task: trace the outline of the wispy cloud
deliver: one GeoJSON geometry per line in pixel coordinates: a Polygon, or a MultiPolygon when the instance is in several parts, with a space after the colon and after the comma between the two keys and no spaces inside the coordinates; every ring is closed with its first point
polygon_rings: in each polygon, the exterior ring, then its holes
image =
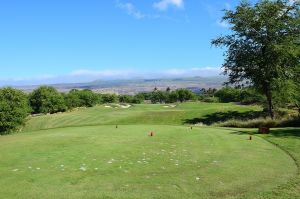
{"type": "MultiPolygon", "coordinates": [[[[161,19],[178,22],[179,21],[183,21],[189,23],[190,21],[188,16],[186,15],[183,16],[184,19],[180,18],[180,19],[168,16],[169,15],[162,14],[158,14],[155,11],[148,13],[141,11],[137,6],[132,3],[118,0],[116,0],[116,7],[122,10],[128,15],[138,20],[147,19],[161,19]]],[[[184,1],[182,0],[162,0],[153,4],[153,8],[154,8],[160,11],[166,10],[171,6],[178,8],[184,8],[184,1]]]]}
{"type": "Polygon", "coordinates": [[[159,1],[154,3],[153,6],[155,8],[161,11],[165,11],[166,10],[170,7],[181,8],[181,9],[184,8],[184,0],[161,0],[159,1]]]}
{"type": "Polygon", "coordinates": [[[183,77],[190,76],[188,77],[197,76],[215,76],[220,75],[221,71],[223,70],[219,67],[195,67],[191,68],[187,68],[183,69],[173,68],[165,70],[157,71],[148,71],[126,70],[78,70],[74,71],[67,75],[67,76],[76,77],[76,78],[81,77],[100,78],[109,79],[123,79],[140,77],[142,78],[146,78],[146,79],[150,77],[153,78],[153,77],[157,78],[166,77],[183,77]]]}
{"type": "Polygon", "coordinates": [[[231,25],[227,22],[222,20],[222,17],[224,14],[223,10],[230,10],[232,7],[232,5],[228,3],[221,3],[214,2],[210,3],[203,3],[203,5],[205,8],[207,12],[210,19],[214,21],[212,24],[213,26],[217,26],[223,28],[229,28],[230,26],[231,25]]]}
{"type": "Polygon", "coordinates": [[[67,76],[74,77],[88,77],[92,78],[96,77],[103,78],[117,78],[115,77],[122,78],[127,78],[132,76],[136,73],[132,70],[89,70],[81,69],[83,70],[78,70],[74,71],[67,75],[67,76]]]}
{"type": "Polygon", "coordinates": [[[116,2],[117,7],[123,10],[129,15],[137,19],[142,19],[148,17],[149,17],[149,16],[143,13],[137,9],[136,8],[132,3],[124,3],[117,1],[116,2]]]}

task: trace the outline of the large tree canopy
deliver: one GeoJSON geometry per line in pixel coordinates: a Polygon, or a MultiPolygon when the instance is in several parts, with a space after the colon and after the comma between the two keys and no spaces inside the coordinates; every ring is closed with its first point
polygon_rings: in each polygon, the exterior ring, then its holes
{"type": "Polygon", "coordinates": [[[29,113],[30,108],[29,108],[27,96],[21,91],[11,88],[2,88],[4,89],[0,89],[0,135],[5,134],[17,129],[20,126],[24,124],[25,120],[29,113]]]}
{"type": "Polygon", "coordinates": [[[34,113],[51,113],[62,112],[66,110],[66,107],[64,99],[61,93],[58,92],[55,88],[46,86],[42,86],[35,90],[31,93],[29,101],[34,113]]]}
{"type": "Polygon", "coordinates": [[[273,106],[273,92],[285,81],[293,79],[295,74],[295,68],[299,65],[300,55],[299,46],[300,48],[300,20],[299,1],[279,0],[272,1],[270,0],[263,0],[252,6],[248,1],[242,1],[240,5],[234,10],[226,10],[223,20],[230,24],[231,30],[231,34],[219,37],[211,42],[216,46],[223,46],[227,47],[225,63],[223,65],[224,71],[229,77],[229,83],[238,85],[251,84],[267,97],[269,113],[272,118],[274,117],[273,106]]]}

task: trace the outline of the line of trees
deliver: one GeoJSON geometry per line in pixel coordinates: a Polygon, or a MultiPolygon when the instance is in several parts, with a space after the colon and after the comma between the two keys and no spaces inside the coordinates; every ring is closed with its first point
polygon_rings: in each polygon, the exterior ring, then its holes
{"type": "Polygon", "coordinates": [[[183,102],[196,99],[196,95],[191,91],[187,89],[179,89],[172,91],[170,90],[172,89],[167,88],[166,91],[162,91],[155,89],[154,90],[150,95],[149,98],[151,101],[151,103],[168,103],[183,102]]]}
{"type": "Polygon", "coordinates": [[[195,99],[195,94],[186,89],[179,89],[172,92],[169,88],[165,91],[160,91],[156,89],[152,92],[148,93],[140,93],[133,96],[129,95],[99,94],[87,89],[83,90],[78,90],[74,89],[67,93],[60,93],[55,88],[47,86],[41,86],[28,95],[19,90],[11,88],[6,88],[0,89],[0,134],[6,134],[16,130],[25,124],[27,116],[31,114],[51,114],[65,111],[79,107],[92,107],[98,104],[111,103],[126,103],[139,104],[147,100],[151,100],[152,103],[166,103],[183,102],[189,100],[195,99]]]}
{"type": "MultiPolygon", "coordinates": [[[[265,96],[261,94],[253,87],[241,88],[225,87],[219,90],[215,89],[202,89],[200,94],[196,94],[187,89],[178,89],[173,91],[168,88],[164,92],[154,88],[153,92],[139,93],[133,96],[129,95],[99,94],[87,89],[83,90],[72,90],[68,93],[60,93],[54,87],[43,86],[36,89],[31,94],[26,94],[21,91],[11,88],[6,88],[0,89],[0,134],[6,134],[16,130],[24,125],[26,119],[29,114],[51,114],[59,112],[64,112],[79,107],[92,107],[98,104],[111,103],[124,103],[139,104],[148,101],[154,104],[159,103],[175,103],[188,101],[219,102],[239,102],[243,104],[267,104],[267,100],[265,96]]],[[[293,81],[287,90],[285,92],[286,94],[283,100],[282,95],[274,95],[274,103],[279,107],[290,105],[298,108],[300,116],[300,83],[297,87],[293,81]],[[297,88],[299,92],[294,92],[297,88]]]]}
{"type": "Polygon", "coordinates": [[[90,90],[72,90],[68,93],[62,93],[58,92],[55,88],[47,86],[41,86],[33,91],[32,93],[28,94],[16,89],[12,88],[4,88],[0,89],[0,135],[7,134],[11,132],[16,131],[22,127],[25,123],[28,115],[33,114],[51,114],[60,112],[64,112],[70,109],[78,107],[91,107],[97,104],[106,103],[112,103],[118,101],[118,96],[114,94],[99,94],[95,93],[90,90]]]}

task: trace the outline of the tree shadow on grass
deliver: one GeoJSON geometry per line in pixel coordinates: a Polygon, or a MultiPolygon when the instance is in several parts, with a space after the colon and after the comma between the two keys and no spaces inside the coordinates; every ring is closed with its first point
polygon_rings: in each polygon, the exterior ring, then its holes
{"type": "Polygon", "coordinates": [[[188,119],[184,120],[184,123],[187,124],[193,124],[202,123],[206,125],[210,125],[214,123],[220,122],[224,122],[226,121],[235,119],[236,120],[248,120],[255,119],[260,117],[264,117],[267,115],[263,112],[259,111],[251,111],[243,112],[233,111],[230,111],[226,112],[217,112],[210,114],[205,115],[201,117],[197,118],[188,119]]]}
{"type": "MultiPolygon", "coordinates": [[[[300,128],[279,128],[277,129],[271,129],[270,133],[267,135],[271,135],[275,137],[296,137],[300,139],[300,128]]],[[[258,129],[257,130],[251,129],[252,130],[247,129],[249,130],[236,130],[232,133],[240,135],[248,134],[259,134],[258,129]]]]}

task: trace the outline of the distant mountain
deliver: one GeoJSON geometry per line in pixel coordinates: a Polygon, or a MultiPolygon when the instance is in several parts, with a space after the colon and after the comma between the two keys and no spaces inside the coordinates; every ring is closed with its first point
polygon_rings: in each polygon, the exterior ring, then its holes
{"type": "MultiPolygon", "coordinates": [[[[195,91],[199,90],[202,88],[220,88],[227,79],[226,77],[220,76],[215,77],[190,77],[184,78],[148,79],[112,80],[97,80],[92,82],[86,83],[75,83],[59,84],[55,84],[49,85],[56,88],[62,92],[66,92],[72,89],[90,89],[96,92],[103,93],[131,94],[135,94],[141,92],[147,92],[152,91],[155,87],[161,90],[165,90],[168,86],[173,90],[179,88],[188,88],[195,91]]],[[[33,86],[20,86],[16,87],[16,88],[29,92],[38,87],[40,85],[35,85],[33,86]]]]}

